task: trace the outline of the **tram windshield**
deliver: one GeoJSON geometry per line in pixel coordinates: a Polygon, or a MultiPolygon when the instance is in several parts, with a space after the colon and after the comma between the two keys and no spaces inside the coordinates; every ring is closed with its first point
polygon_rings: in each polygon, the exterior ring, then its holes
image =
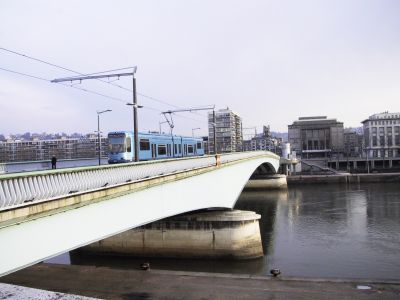
{"type": "Polygon", "coordinates": [[[115,137],[109,136],[109,152],[112,154],[121,153],[126,151],[125,142],[125,137],[123,136],[119,137],[115,137]]]}

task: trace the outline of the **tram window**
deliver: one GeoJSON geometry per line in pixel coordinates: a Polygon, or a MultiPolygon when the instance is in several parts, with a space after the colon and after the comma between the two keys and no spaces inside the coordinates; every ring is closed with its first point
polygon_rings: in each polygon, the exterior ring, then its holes
{"type": "Polygon", "coordinates": [[[158,155],[166,155],[166,145],[158,145],[158,155]]]}
{"type": "Polygon", "coordinates": [[[177,154],[177,144],[174,144],[174,153],[177,154]]]}
{"type": "Polygon", "coordinates": [[[182,151],[182,146],[183,145],[179,144],[179,153],[183,152],[182,151]]]}
{"type": "Polygon", "coordinates": [[[188,153],[193,153],[193,145],[188,145],[188,153]]]}
{"type": "Polygon", "coordinates": [[[140,150],[150,150],[150,143],[148,139],[140,139],[140,150]]]}
{"type": "Polygon", "coordinates": [[[168,156],[171,156],[171,145],[169,144],[167,144],[167,152],[168,156]]]}
{"type": "Polygon", "coordinates": [[[198,142],[197,145],[197,149],[201,149],[202,147],[202,146],[201,142],[198,142]]]}
{"type": "Polygon", "coordinates": [[[132,138],[128,137],[127,136],[126,141],[127,152],[131,152],[131,139],[132,138]]]}

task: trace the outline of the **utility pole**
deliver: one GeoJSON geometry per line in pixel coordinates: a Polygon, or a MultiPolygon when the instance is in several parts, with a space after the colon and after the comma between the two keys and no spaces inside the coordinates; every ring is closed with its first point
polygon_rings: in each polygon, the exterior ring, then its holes
{"type": "Polygon", "coordinates": [[[213,110],[213,132],[214,148],[214,154],[217,154],[218,153],[217,149],[216,136],[216,114],[214,108],[213,110]]]}
{"type": "Polygon", "coordinates": [[[136,80],[134,75],[134,73],[132,77],[133,79],[132,83],[133,87],[133,112],[134,132],[134,161],[137,162],[139,161],[138,150],[138,142],[139,144],[138,137],[138,126],[137,107],[138,109],[137,103],[136,84],[136,80]]]}
{"type": "Polygon", "coordinates": [[[119,78],[125,76],[132,76],[133,80],[132,82],[133,88],[133,94],[132,103],[126,103],[133,107],[133,116],[134,138],[134,152],[135,156],[134,160],[136,163],[139,159],[138,154],[138,127],[137,108],[142,108],[137,103],[136,86],[136,82],[135,75],[137,68],[135,65],[132,72],[124,73],[105,74],[99,75],[86,75],[69,77],[63,78],[55,79],[50,82],[54,83],[69,82],[77,81],[81,82],[84,80],[98,79],[105,78],[111,78],[115,77],[119,78]]]}

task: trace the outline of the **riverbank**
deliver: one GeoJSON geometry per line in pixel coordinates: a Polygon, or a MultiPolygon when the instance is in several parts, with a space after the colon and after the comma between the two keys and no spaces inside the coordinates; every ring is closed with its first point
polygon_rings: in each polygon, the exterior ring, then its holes
{"type": "Polygon", "coordinates": [[[288,185],[304,184],[325,183],[372,183],[395,182],[400,182],[400,173],[371,173],[369,174],[348,174],[326,175],[295,175],[287,177],[287,181],[288,185]]]}
{"type": "Polygon", "coordinates": [[[350,281],[295,278],[277,278],[257,276],[214,273],[204,273],[169,271],[154,270],[146,271],[113,269],[104,267],[56,265],[50,264],[39,264],[0,278],[0,282],[65,293],[104,299],[238,299],[324,299],[398,299],[400,295],[400,282],[359,281],[355,280],[350,281]]]}

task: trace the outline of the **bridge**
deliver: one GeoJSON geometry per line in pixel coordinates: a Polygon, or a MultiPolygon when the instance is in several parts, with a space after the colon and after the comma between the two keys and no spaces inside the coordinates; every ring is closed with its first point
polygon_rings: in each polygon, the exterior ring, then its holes
{"type": "Polygon", "coordinates": [[[233,208],[243,188],[254,171],[276,173],[279,167],[279,156],[269,152],[257,151],[221,155],[217,157],[211,156],[196,157],[113,165],[0,175],[0,276],[4,275],[52,257],[139,226],[182,213],[209,208],[233,208]]]}

